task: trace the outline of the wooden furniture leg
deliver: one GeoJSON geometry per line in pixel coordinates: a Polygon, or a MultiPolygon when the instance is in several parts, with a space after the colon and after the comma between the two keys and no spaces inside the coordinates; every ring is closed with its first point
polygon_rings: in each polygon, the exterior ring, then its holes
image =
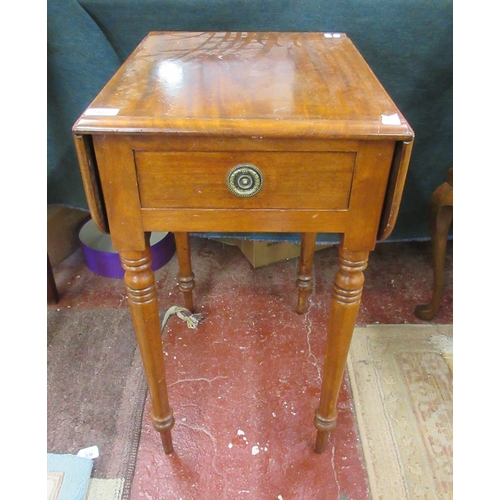
{"type": "Polygon", "coordinates": [[[184,294],[185,307],[192,312],[194,312],[193,291],[195,284],[194,273],[192,272],[191,261],[191,257],[189,236],[189,232],[174,232],[179,265],[179,274],[178,278],[179,284],[179,288],[184,294]]]}
{"type": "Polygon", "coordinates": [[[435,190],[431,199],[430,210],[430,227],[433,262],[434,281],[432,297],[429,304],[418,305],[415,309],[414,313],[419,319],[426,320],[432,320],[437,314],[441,304],[444,281],[444,269],[447,241],[447,237],[452,220],[453,214],[453,173],[451,168],[447,177],[447,181],[440,186],[435,190]]]}
{"type": "Polygon", "coordinates": [[[148,386],[152,401],[152,418],[154,428],[160,433],[164,451],[169,455],[173,450],[171,432],[174,422],[173,412],[169,404],[164,366],[159,313],[154,276],[151,266],[151,258],[149,246],[143,251],[128,251],[120,252],[121,263],[125,271],[124,279],[133,323],[143,363],[148,386]]]}
{"type": "Polygon", "coordinates": [[[297,312],[301,314],[305,312],[307,300],[307,294],[311,291],[313,283],[312,270],[315,249],[316,233],[302,233],[301,238],[300,258],[297,282],[297,286],[299,290],[298,299],[297,312]]]}
{"type": "Polygon", "coordinates": [[[47,253],[47,303],[49,304],[58,303],[59,299],[59,295],[52,268],[49,255],[47,253]]]}
{"type": "Polygon", "coordinates": [[[338,397],[351,340],[360,303],[364,279],[363,271],[366,269],[369,255],[368,251],[355,252],[347,250],[341,245],[339,249],[339,269],[335,277],[329,320],[326,351],[324,363],[322,387],[319,406],[316,412],[314,422],[317,432],[315,451],[320,454],[325,449],[329,434],[335,427],[337,415],[337,407],[338,397]]]}

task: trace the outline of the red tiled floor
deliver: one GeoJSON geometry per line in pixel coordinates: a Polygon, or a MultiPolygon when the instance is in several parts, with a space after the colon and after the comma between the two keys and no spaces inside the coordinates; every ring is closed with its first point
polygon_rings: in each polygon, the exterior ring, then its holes
{"type": "MultiPolygon", "coordinates": [[[[195,308],[206,316],[197,330],[189,330],[176,316],[170,319],[164,331],[164,347],[169,393],[176,421],[173,431],[174,455],[165,456],[149,418],[151,402],[147,400],[131,499],[290,499],[370,499],[348,379],[342,387],[338,423],[326,452],[318,456],[313,450],[315,432],[313,421],[314,410],[318,403],[327,314],[336,263],[336,248],[322,249],[315,256],[315,283],[306,315],[295,314],[297,259],[254,270],[238,249],[212,241],[192,238],[193,269],[196,275],[195,308]]],[[[381,243],[372,254],[367,272],[358,325],[374,323],[423,323],[413,315],[414,306],[429,301],[432,287],[432,273],[430,243],[381,243]]],[[[122,281],[96,276],[86,269],[78,250],[54,270],[61,298],[57,307],[89,308],[98,307],[128,307],[122,281]]],[[[182,297],[175,284],[178,267],[175,259],[155,273],[162,315],[173,304],[182,305],[182,297]]],[[[452,245],[450,241],[446,266],[447,272],[443,304],[435,323],[452,324],[452,245]]]]}

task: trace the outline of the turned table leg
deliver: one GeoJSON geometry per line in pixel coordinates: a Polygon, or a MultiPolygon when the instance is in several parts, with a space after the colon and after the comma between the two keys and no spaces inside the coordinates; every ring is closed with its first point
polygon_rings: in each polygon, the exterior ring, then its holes
{"type": "Polygon", "coordinates": [[[165,374],[158,307],[154,275],[151,269],[151,258],[149,245],[145,251],[128,251],[120,252],[121,263],[125,271],[124,277],[132,319],[143,363],[148,386],[152,401],[152,414],[153,426],[160,434],[165,453],[170,454],[173,450],[171,430],[174,424],[173,412],[169,404],[165,374]]]}
{"type": "Polygon", "coordinates": [[[179,288],[184,294],[185,307],[192,312],[194,312],[193,291],[195,284],[194,273],[192,272],[189,233],[185,232],[175,232],[174,237],[175,235],[176,248],[179,265],[179,274],[178,278],[179,284],[179,288]]]}
{"type": "Polygon", "coordinates": [[[316,233],[302,233],[301,238],[300,257],[298,274],[297,279],[297,286],[299,290],[298,299],[297,312],[301,314],[305,312],[307,297],[308,293],[311,291],[313,283],[312,270],[315,249],[316,233]]]}
{"type": "Polygon", "coordinates": [[[447,181],[440,186],[435,190],[431,199],[430,208],[430,227],[433,263],[434,282],[432,296],[430,303],[419,305],[415,308],[414,314],[420,319],[430,321],[437,315],[441,304],[444,281],[444,267],[446,254],[447,238],[453,215],[453,188],[452,169],[449,170],[447,181]]]}
{"type": "Polygon", "coordinates": [[[364,280],[363,272],[367,265],[369,252],[365,251],[355,252],[346,250],[341,246],[339,250],[339,269],[335,277],[329,320],[326,351],[324,363],[322,387],[319,406],[316,411],[314,422],[317,432],[315,450],[318,454],[324,451],[328,438],[329,432],[335,428],[337,413],[337,402],[351,340],[359,307],[364,280]]]}

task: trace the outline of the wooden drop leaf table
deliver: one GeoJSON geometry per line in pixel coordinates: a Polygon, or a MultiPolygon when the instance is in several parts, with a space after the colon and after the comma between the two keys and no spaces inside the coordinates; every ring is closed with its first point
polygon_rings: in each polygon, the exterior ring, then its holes
{"type": "Polygon", "coordinates": [[[316,452],[324,451],[329,432],[335,428],[337,399],[359,305],[368,258],[377,241],[388,237],[396,221],[414,138],[413,131],[349,38],[343,33],[150,32],[74,124],[73,134],[91,216],[102,231],[110,233],[113,245],[120,255],[131,314],[150,392],[154,428],[160,433],[165,453],[173,452],[171,433],[174,420],[167,393],[156,290],[149,249],[150,231],[174,231],[179,261],[179,283],[188,309],[193,310],[194,275],[191,266],[189,232],[288,232],[302,234],[298,279],[298,313],[303,312],[311,285],[316,233],[340,233],[338,270],[334,280],[320,398],[313,423],[317,429],[316,452]]]}

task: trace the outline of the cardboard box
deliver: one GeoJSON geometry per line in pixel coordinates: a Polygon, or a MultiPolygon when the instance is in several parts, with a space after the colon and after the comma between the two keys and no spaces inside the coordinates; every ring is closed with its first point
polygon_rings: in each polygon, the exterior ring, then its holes
{"type": "MultiPolygon", "coordinates": [[[[300,257],[300,243],[281,241],[262,241],[232,238],[213,238],[223,243],[239,247],[242,252],[254,268],[258,268],[279,262],[300,257]]],[[[315,249],[316,251],[333,246],[333,244],[317,244],[315,249]]]]}
{"type": "Polygon", "coordinates": [[[262,267],[274,263],[295,258],[300,256],[300,244],[289,242],[267,241],[261,241],[245,240],[236,240],[237,245],[252,265],[255,268],[262,267]]]}
{"type": "Polygon", "coordinates": [[[47,212],[47,250],[50,260],[52,266],[56,266],[79,247],[78,233],[83,221],[89,217],[89,212],[60,205],[49,205],[47,212]]]}

